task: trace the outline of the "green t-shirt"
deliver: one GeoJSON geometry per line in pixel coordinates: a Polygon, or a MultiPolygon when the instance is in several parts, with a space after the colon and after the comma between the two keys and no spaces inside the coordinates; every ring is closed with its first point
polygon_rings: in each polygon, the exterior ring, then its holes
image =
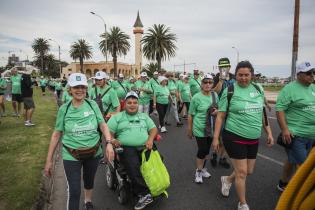
{"type": "MultiPolygon", "coordinates": [[[[112,88],[103,96],[102,100],[103,104],[103,111],[105,112],[108,108],[110,106],[108,113],[113,112],[115,112],[117,107],[120,105],[119,99],[118,99],[116,91],[111,87],[109,86],[107,86],[101,89],[98,85],[96,88],[97,90],[97,94],[99,94],[103,95],[106,91],[108,88],[112,88]]],[[[94,87],[91,91],[90,99],[96,100],[96,96],[95,89],[94,87]]]]}
{"type": "Polygon", "coordinates": [[[69,94],[67,89],[65,88],[64,87],[62,98],[62,102],[65,103],[70,102],[68,101],[72,100],[73,97],[70,95],[69,94]]]}
{"type": "Polygon", "coordinates": [[[160,84],[157,79],[151,78],[149,81],[150,84],[153,91],[155,91],[159,86],[160,88],[160,84]]]}
{"type": "MultiPolygon", "coordinates": [[[[234,86],[234,93],[231,99],[230,104],[228,115],[225,126],[225,129],[242,137],[250,139],[255,139],[259,138],[261,134],[262,124],[262,119],[264,100],[264,93],[261,89],[261,95],[258,91],[252,84],[244,88],[235,83],[234,86]]],[[[228,88],[225,88],[219,102],[219,112],[227,112],[227,92],[228,88]]]]}
{"type": "MultiPolygon", "coordinates": [[[[98,124],[104,122],[102,115],[95,101],[90,100],[91,106],[85,101],[76,109],[71,103],[66,114],[66,109],[70,102],[63,104],[60,108],[58,112],[55,126],[55,130],[58,131],[63,132],[62,141],[63,144],[70,148],[76,149],[81,148],[88,148],[92,147],[96,145],[100,139],[100,135],[98,131],[98,124]]],[[[63,147],[62,156],[64,160],[77,160],[69,154],[65,147],[63,147]]],[[[102,152],[101,146],[95,156],[99,156],[102,152]]]]}
{"type": "Polygon", "coordinates": [[[62,90],[62,83],[60,82],[56,82],[55,85],[55,90],[62,90]]]}
{"type": "Polygon", "coordinates": [[[173,99],[174,99],[175,102],[176,100],[176,93],[177,89],[176,82],[173,80],[168,80],[168,84],[167,86],[173,99]]]}
{"type": "Polygon", "coordinates": [[[183,83],[183,81],[179,79],[179,80],[176,81],[176,86],[178,91],[179,91],[183,83]]]}
{"type": "MultiPolygon", "coordinates": [[[[189,109],[189,113],[193,118],[193,135],[197,137],[205,137],[204,132],[206,124],[207,117],[206,114],[208,109],[212,103],[212,98],[210,94],[209,96],[202,94],[204,93],[200,92],[196,94],[192,98],[189,109]]],[[[216,93],[215,92],[216,101],[218,101],[218,97],[216,93]]]]}
{"type": "Polygon", "coordinates": [[[201,91],[201,86],[200,88],[201,82],[202,81],[198,78],[196,81],[194,78],[191,78],[189,81],[190,88],[192,96],[193,96],[197,93],[201,91]]]}
{"type": "Polygon", "coordinates": [[[12,94],[21,94],[21,82],[22,78],[21,75],[17,74],[18,75],[13,75],[11,76],[12,88],[12,94]]]}
{"type": "Polygon", "coordinates": [[[294,81],[285,86],[281,91],[277,99],[276,107],[276,111],[284,111],[286,117],[286,121],[289,129],[293,134],[298,136],[313,139],[315,140],[315,85],[313,84],[307,87],[302,85],[298,81],[294,81]]]}
{"type": "Polygon", "coordinates": [[[45,79],[40,79],[40,81],[39,82],[41,87],[46,87],[47,85],[47,80],[45,79]]]}
{"type": "Polygon", "coordinates": [[[132,91],[133,87],[135,87],[135,81],[134,83],[130,82],[128,82],[126,86],[127,86],[128,92],[131,91],[132,91]]]}
{"type": "Polygon", "coordinates": [[[4,78],[0,78],[0,93],[3,94],[5,93],[7,85],[6,80],[4,78]]]}
{"type": "Polygon", "coordinates": [[[169,98],[170,92],[167,86],[156,86],[156,89],[154,90],[154,94],[156,97],[156,102],[160,104],[168,104],[169,102],[169,98]]]}
{"type": "Polygon", "coordinates": [[[111,83],[112,89],[113,87],[116,92],[119,99],[124,99],[128,91],[127,84],[123,81],[124,82],[115,81],[111,83]]]}
{"type": "Polygon", "coordinates": [[[179,88],[180,88],[179,91],[181,95],[182,101],[185,102],[190,102],[191,100],[191,94],[190,87],[189,83],[182,83],[179,88]]]}
{"type": "Polygon", "coordinates": [[[146,141],[147,141],[149,136],[148,133],[152,128],[156,127],[152,119],[145,113],[138,113],[133,115],[129,115],[126,111],[123,111],[111,117],[109,121],[108,122],[108,126],[111,132],[115,134],[115,138],[119,140],[122,145],[127,146],[139,146],[144,145],[146,141]]]}
{"type": "Polygon", "coordinates": [[[147,91],[152,91],[150,84],[148,81],[144,82],[142,80],[138,80],[135,84],[135,87],[138,88],[144,88],[146,91],[141,91],[140,90],[139,97],[139,104],[144,105],[146,105],[150,103],[151,98],[151,94],[146,92],[147,91]]]}

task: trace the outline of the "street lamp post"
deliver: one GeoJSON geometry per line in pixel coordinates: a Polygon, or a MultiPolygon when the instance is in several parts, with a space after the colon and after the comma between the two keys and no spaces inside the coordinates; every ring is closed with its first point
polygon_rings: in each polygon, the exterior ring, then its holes
{"type": "Polygon", "coordinates": [[[234,46],[231,47],[236,50],[237,54],[237,65],[239,62],[239,50],[234,46]]]}
{"type": "Polygon", "coordinates": [[[59,63],[60,77],[61,79],[62,72],[61,61],[60,57],[61,53],[60,50],[60,46],[58,42],[52,39],[47,39],[54,42],[58,45],[58,50],[59,54],[58,58],[59,56],[59,63]]]}
{"type": "Polygon", "coordinates": [[[97,16],[98,17],[103,21],[105,30],[105,54],[106,64],[107,62],[107,32],[106,25],[105,21],[103,17],[99,15],[94,12],[91,11],[90,13],[93,15],[97,16]]]}

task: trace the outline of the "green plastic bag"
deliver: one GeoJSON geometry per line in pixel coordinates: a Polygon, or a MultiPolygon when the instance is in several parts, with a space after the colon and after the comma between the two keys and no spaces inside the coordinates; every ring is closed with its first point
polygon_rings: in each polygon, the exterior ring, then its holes
{"type": "Polygon", "coordinates": [[[153,197],[161,195],[163,192],[167,197],[168,195],[166,191],[166,190],[170,185],[170,177],[168,172],[164,164],[158,151],[156,150],[144,150],[142,153],[142,159],[141,172],[144,179],[153,197]]]}

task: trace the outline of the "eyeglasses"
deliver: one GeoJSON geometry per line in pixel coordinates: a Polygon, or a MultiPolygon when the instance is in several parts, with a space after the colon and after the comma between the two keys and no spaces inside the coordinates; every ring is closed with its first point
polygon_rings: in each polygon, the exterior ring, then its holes
{"type": "Polygon", "coordinates": [[[201,82],[204,84],[213,84],[213,81],[204,81],[206,82],[201,82]]]}

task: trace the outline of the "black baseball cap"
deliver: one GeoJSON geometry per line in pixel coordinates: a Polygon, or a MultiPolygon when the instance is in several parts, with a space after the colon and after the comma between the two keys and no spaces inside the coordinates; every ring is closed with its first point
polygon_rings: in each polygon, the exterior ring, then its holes
{"type": "Polygon", "coordinates": [[[224,58],[220,58],[218,62],[218,67],[230,67],[231,66],[230,63],[229,59],[225,57],[224,58]]]}

